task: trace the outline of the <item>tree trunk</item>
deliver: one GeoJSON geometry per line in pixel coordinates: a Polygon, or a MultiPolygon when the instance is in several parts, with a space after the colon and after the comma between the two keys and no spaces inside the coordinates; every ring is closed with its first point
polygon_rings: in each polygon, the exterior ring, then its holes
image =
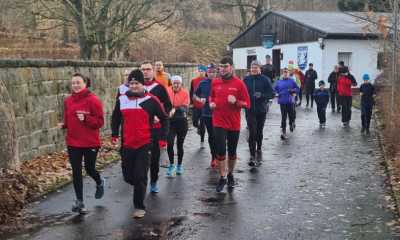
{"type": "Polygon", "coordinates": [[[17,138],[16,131],[16,121],[11,99],[4,82],[0,78],[0,141],[0,168],[13,168],[17,167],[19,161],[18,152],[17,138]]]}

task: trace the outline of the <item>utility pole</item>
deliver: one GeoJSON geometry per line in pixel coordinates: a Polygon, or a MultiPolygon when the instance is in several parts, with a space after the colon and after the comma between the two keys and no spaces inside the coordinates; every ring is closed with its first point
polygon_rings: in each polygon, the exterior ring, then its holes
{"type": "Polygon", "coordinates": [[[393,25],[393,34],[392,65],[392,76],[391,97],[391,107],[390,105],[391,114],[390,119],[391,117],[391,126],[393,129],[394,125],[394,118],[395,120],[394,111],[394,103],[395,97],[394,99],[395,91],[395,87],[397,75],[397,52],[398,32],[398,20],[399,8],[399,4],[398,0],[393,0],[393,18],[394,16],[393,25]]]}

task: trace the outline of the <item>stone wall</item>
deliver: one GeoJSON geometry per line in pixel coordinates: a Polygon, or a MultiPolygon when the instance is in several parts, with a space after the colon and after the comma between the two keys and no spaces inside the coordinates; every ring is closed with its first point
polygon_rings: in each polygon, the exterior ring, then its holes
{"type": "MultiPolygon", "coordinates": [[[[98,62],[39,60],[0,60],[0,79],[3,80],[12,99],[16,119],[18,144],[18,153],[20,160],[28,160],[37,156],[61,150],[65,147],[63,131],[57,128],[57,123],[62,121],[63,102],[65,98],[70,92],[69,88],[71,76],[74,72],[79,72],[92,78],[92,85],[91,89],[100,97],[103,102],[105,114],[105,125],[102,132],[105,134],[109,132],[111,115],[118,86],[123,82],[123,73],[125,69],[138,67],[138,64],[127,62],[98,62]]],[[[189,86],[189,80],[195,76],[196,66],[192,64],[166,64],[167,71],[172,74],[180,74],[184,79],[185,86],[189,86]]]]}

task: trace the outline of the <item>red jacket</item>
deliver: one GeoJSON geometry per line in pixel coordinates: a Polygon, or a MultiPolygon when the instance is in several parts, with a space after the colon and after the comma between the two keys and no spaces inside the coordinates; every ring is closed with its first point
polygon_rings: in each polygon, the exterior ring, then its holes
{"type": "Polygon", "coordinates": [[[352,96],[352,88],[351,90],[352,83],[350,79],[346,76],[340,75],[337,84],[337,89],[339,96],[352,96]]]}
{"type": "Polygon", "coordinates": [[[120,97],[119,100],[120,109],[123,120],[122,132],[123,140],[123,148],[137,149],[143,146],[151,143],[151,132],[153,125],[154,117],[157,116],[160,120],[161,129],[160,136],[160,140],[166,140],[167,126],[167,116],[158,98],[148,93],[147,93],[140,97],[129,97],[125,95],[120,97]]]}
{"type": "Polygon", "coordinates": [[[192,101],[193,105],[193,107],[197,109],[201,109],[203,106],[204,105],[200,102],[193,99],[194,94],[196,91],[199,85],[202,80],[207,79],[204,77],[197,77],[193,79],[192,80],[190,90],[190,97],[192,101]]]}
{"type": "Polygon", "coordinates": [[[103,110],[102,103],[95,94],[91,93],[87,88],[78,93],[74,93],[65,99],[64,104],[64,126],[67,130],[66,141],[67,146],[86,148],[96,148],[101,146],[99,129],[103,126],[104,122],[103,110]],[[84,113],[85,117],[84,121],[80,121],[77,116],[78,111],[84,113]]]}
{"type": "Polygon", "coordinates": [[[213,125],[215,127],[220,127],[232,131],[240,131],[240,114],[242,108],[250,108],[250,100],[247,89],[245,85],[242,80],[235,76],[234,76],[229,80],[222,80],[221,78],[217,78],[212,81],[211,91],[210,98],[210,103],[215,103],[216,107],[213,111],[212,115],[213,125]],[[232,95],[236,97],[237,101],[235,105],[228,102],[228,95],[232,95]]]}

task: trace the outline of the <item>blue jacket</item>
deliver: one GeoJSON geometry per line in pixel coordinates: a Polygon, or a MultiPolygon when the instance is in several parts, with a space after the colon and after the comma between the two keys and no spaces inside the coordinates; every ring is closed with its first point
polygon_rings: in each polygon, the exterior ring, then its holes
{"type": "Polygon", "coordinates": [[[316,103],[318,108],[326,108],[329,102],[329,94],[328,90],[324,89],[325,90],[317,89],[314,93],[314,99],[316,103]]]}
{"type": "Polygon", "coordinates": [[[298,94],[300,90],[299,86],[298,86],[292,78],[287,78],[289,79],[281,79],[277,81],[275,87],[274,87],[276,95],[277,93],[278,95],[278,103],[281,104],[294,104],[295,100],[293,94],[294,93],[298,94]]]}
{"type": "Polygon", "coordinates": [[[202,117],[212,117],[211,108],[210,110],[209,103],[209,98],[211,91],[211,86],[212,80],[208,78],[202,80],[197,88],[195,92],[195,95],[200,98],[205,98],[206,100],[206,102],[202,109],[202,117]]]}
{"type": "Polygon", "coordinates": [[[251,75],[244,78],[244,82],[247,88],[250,97],[251,103],[251,108],[245,111],[258,114],[259,113],[266,113],[268,109],[268,101],[274,97],[274,91],[271,82],[269,78],[265,76],[260,74],[261,75],[251,75]]]}

